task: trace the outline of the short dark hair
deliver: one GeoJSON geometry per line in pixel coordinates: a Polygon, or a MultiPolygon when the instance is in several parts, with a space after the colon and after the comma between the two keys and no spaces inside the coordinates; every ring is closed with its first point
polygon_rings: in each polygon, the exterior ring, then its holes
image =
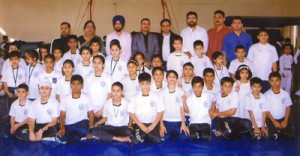
{"type": "Polygon", "coordinates": [[[132,59],[128,61],[127,66],[130,64],[134,64],[134,65],[138,66],[138,62],[135,60],[132,59]]]}
{"type": "Polygon", "coordinates": [[[213,61],[217,59],[219,56],[224,56],[222,52],[217,51],[212,54],[212,59],[213,61]]]}
{"type": "Polygon", "coordinates": [[[97,55],[93,57],[93,61],[98,58],[98,60],[99,58],[104,65],[105,63],[105,58],[101,55],[97,55]]]}
{"type": "Polygon", "coordinates": [[[223,84],[228,82],[232,84],[233,85],[234,84],[234,80],[230,77],[223,77],[221,80],[221,85],[223,85],[223,84]]]}
{"type": "Polygon", "coordinates": [[[197,17],[198,19],[197,13],[193,11],[191,11],[186,14],[186,18],[188,18],[189,15],[195,15],[197,20],[197,17]]]}
{"type": "Polygon", "coordinates": [[[170,25],[171,27],[171,21],[168,19],[162,19],[160,23],[160,25],[161,27],[164,22],[168,22],[170,25]]]}
{"type": "Polygon", "coordinates": [[[123,84],[118,81],[116,82],[114,82],[111,87],[112,89],[115,85],[116,86],[120,87],[123,92],[123,84]]]}
{"type": "MultiPolygon", "coordinates": [[[[94,43],[98,43],[101,47],[100,39],[96,37],[92,38],[94,39],[91,39],[90,44],[94,43]]],[[[100,49],[101,49],[101,48],[100,47],[100,49]]]]}
{"type": "Polygon", "coordinates": [[[152,70],[152,74],[153,76],[156,71],[161,71],[164,75],[164,71],[162,67],[154,67],[152,70]]]}
{"type": "Polygon", "coordinates": [[[63,63],[63,65],[68,64],[69,64],[74,68],[75,67],[73,61],[69,59],[65,60],[63,63]]]}
{"type": "Polygon", "coordinates": [[[141,55],[144,60],[145,58],[145,56],[142,52],[138,51],[132,56],[132,60],[133,58],[135,61],[135,57],[139,55],[141,55]]]}
{"type": "Polygon", "coordinates": [[[224,11],[220,10],[217,10],[214,12],[214,16],[216,14],[221,14],[224,18],[225,16],[225,15],[224,11]]]}
{"type": "Polygon", "coordinates": [[[192,79],[191,84],[192,86],[197,83],[201,83],[202,86],[204,86],[204,82],[203,78],[199,77],[201,76],[196,76],[192,79]]]}
{"type": "Polygon", "coordinates": [[[96,29],[95,23],[91,20],[87,20],[89,21],[86,21],[84,25],[84,28],[85,30],[87,26],[90,22],[93,26],[95,31],[96,29]]]}
{"type": "Polygon", "coordinates": [[[257,84],[261,85],[261,87],[263,87],[263,83],[262,79],[258,78],[259,77],[255,77],[251,79],[250,82],[250,86],[254,86],[252,85],[257,84]]]}
{"type": "Polygon", "coordinates": [[[39,53],[34,49],[26,49],[25,52],[30,58],[36,58],[37,61],[39,58],[39,53]]]}
{"type": "Polygon", "coordinates": [[[16,46],[18,49],[19,51],[20,47],[20,44],[16,41],[12,41],[14,42],[9,43],[8,47],[12,46],[16,46]]]}
{"type": "Polygon", "coordinates": [[[161,56],[157,54],[155,56],[154,54],[151,58],[151,63],[155,58],[159,58],[162,63],[163,61],[163,60],[161,56]]]}
{"type": "Polygon", "coordinates": [[[205,70],[204,68],[203,75],[204,76],[209,73],[213,73],[211,74],[215,75],[214,69],[210,68],[206,68],[205,70]]]}
{"type": "Polygon", "coordinates": [[[20,52],[16,51],[13,51],[8,54],[9,58],[10,59],[16,57],[21,58],[21,56],[20,52]]]}
{"type": "Polygon", "coordinates": [[[196,42],[195,40],[193,44],[194,48],[197,46],[202,46],[203,48],[204,45],[202,41],[200,40],[196,40],[196,42]]]}
{"type": "Polygon", "coordinates": [[[70,80],[71,83],[75,81],[79,81],[82,85],[84,82],[83,77],[81,75],[75,74],[77,75],[73,75],[71,78],[71,82],[70,80]]]}
{"type": "Polygon", "coordinates": [[[92,53],[92,49],[90,47],[84,46],[80,48],[80,54],[81,56],[84,50],[88,50],[91,55],[92,53]]]}
{"type": "Polygon", "coordinates": [[[242,49],[245,51],[246,51],[245,47],[242,45],[237,45],[235,48],[235,52],[237,52],[237,50],[242,49]]]}
{"type": "Polygon", "coordinates": [[[240,65],[237,69],[235,74],[235,78],[238,80],[240,80],[241,79],[240,74],[242,70],[247,70],[249,75],[248,74],[248,79],[251,79],[252,77],[252,72],[248,66],[243,64],[244,65],[240,65]]]}
{"type": "Polygon", "coordinates": [[[274,77],[276,77],[280,79],[281,81],[281,76],[279,72],[271,72],[269,75],[269,80],[274,77]]]}
{"type": "Polygon", "coordinates": [[[144,21],[148,21],[150,24],[150,19],[148,18],[142,18],[140,23],[142,23],[144,21]]]}
{"type": "Polygon", "coordinates": [[[121,48],[121,46],[119,40],[115,39],[114,39],[112,40],[111,40],[110,44],[110,48],[114,45],[116,45],[120,50],[121,48]]]}
{"type": "Polygon", "coordinates": [[[60,25],[60,26],[65,25],[67,25],[70,29],[71,27],[70,23],[66,22],[62,22],[60,25]]]}
{"type": "Polygon", "coordinates": [[[169,70],[170,71],[167,71],[166,76],[167,78],[170,74],[174,74],[178,80],[178,73],[174,70],[169,70]]]}
{"type": "Polygon", "coordinates": [[[143,73],[139,74],[138,79],[139,83],[143,82],[144,81],[151,82],[151,75],[150,74],[145,72],[146,73],[143,73]]]}
{"type": "Polygon", "coordinates": [[[234,16],[232,19],[232,24],[234,20],[240,20],[242,24],[243,22],[243,20],[241,16],[234,16]]]}
{"type": "Polygon", "coordinates": [[[77,41],[78,41],[78,37],[75,35],[69,35],[68,38],[68,42],[72,39],[76,40],[77,41]]]}
{"type": "Polygon", "coordinates": [[[286,49],[284,48],[287,47],[289,46],[291,49],[291,54],[294,54],[294,49],[292,44],[288,43],[289,44],[285,44],[282,46],[282,50],[286,49]]]}
{"type": "Polygon", "coordinates": [[[48,58],[50,58],[54,63],[55,59],[55,58],[53,54],[47,54],[44,59],[45,60],[48,58]]]}
{"type": "Polygon", "coordinates": [[[261,33],[265,32],[265,33],[269,34],[267,29],[263,27],[262,27],[258,29],[257,36],[261,33]]]}
{"type": "Polygon", "coordinates": [[[189,66],[193,68],[194,70],[194,65],[190,62],[188,62],[184,64],[183,67],[183,68],[187,66],[189,66]]]}
{"type": "Polygon", "coordinates": [[[27,84],[20,84],[19,86],[18,84],[18,89],[25,89],[28,93],[29,88],[27,84]]]}
{"type": "Polygon", "coordinates": [[[177,35],[175,35],[172,41],[173,44],[175,41],[181,41],[179,42],[183,43],[183,38],[181,36],[177,35]]]}

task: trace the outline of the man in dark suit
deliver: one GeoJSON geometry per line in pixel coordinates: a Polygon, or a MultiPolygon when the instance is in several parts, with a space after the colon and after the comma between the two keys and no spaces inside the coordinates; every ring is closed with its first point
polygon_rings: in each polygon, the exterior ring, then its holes
{"type": "Polygon", "coordinates": [[[161,33],[158,34],[158,41],[160,49],[160,55],[164,62],[164,66],[166,62],[170,53],[174,52],[175,50],[172,44],[172,42],[175,36],[179,36],[178,35],[172,32],[171,29],[171,21],[168,19],[162,19],[160,23],[161,29],[161,33]]]}
{"type": "Polygon", "coordinates": [[[57,48],[61,49],[63,54],[66,53],[69,49],[67,42],[68,44],[68,37],[71,33],[71,25],[67,22],[62,22],[60,26],[60,30],[61,34],[59,38],[53,39],[52,43],[51,41],[50,49],[50,53],[53,53],[54,48],[57,48]]]}
{"type": "Polygon", "coordinates": [[[149,68],[150,66],[151,57],[154,55],[158,55],[160,50],[159,48],[157,35],[151,32],[150,31],[150,20],[147,18],[143,18],[141,21],[141,32],[137,33],[136,34],[132,36],[132,48],[131,46],[132,51],[132,55],[133,57],[136,52],[142,52],[145,56],[145,63],[144,65],[149,68]]]}

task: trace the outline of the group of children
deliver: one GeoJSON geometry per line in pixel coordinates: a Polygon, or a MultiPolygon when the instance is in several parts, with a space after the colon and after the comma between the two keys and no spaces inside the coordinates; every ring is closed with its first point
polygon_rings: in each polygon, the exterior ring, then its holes
{"type": "MultiPolygon", "coordinates": [[[[212,61],[204,54],[203,42],[199,40],[193,42],[196,56],[189,58],[182,50],[183,41],[180,36],[174,38],[173,43],[175,50],[168,58],[166,73],[163,67],[163,62],[160,56],[154,55],[151,61],[151,69],[146,68],[144,54],[139,52],[134,54],[131,60],[125,60],[120,56],[122,49],[118,40],[112,40],[110,44],[110,56],[106,57],[94,47],[97,42],[92,42],[90,47],[77,48],[78,38],[71,35],[68,42],[70,49],[64,56],[58,48],[53,48],[53,54],[40,55],[34,50],[26,50],[26,61],[28,65],[23,68],[23,61],[17,49],[10,51],[7,66],[3,70],[1,80],[4,84],[4,89],[11,105],[9,114],[11,118],[3,136],[10,137],[14,136],[20,139],[33,141],[52,140],[60,144],[64,144],[93,138],[107,142],[115,141],[140,143],[147,141],[154,143],[158,143],[171,137],[176,137],[181,140],[200,140],[209,141],[215,137],[223,137],[229,139],[237,138],[242,133],[252,134],[253,139],[267,138],[274,139],[281,137],[294,138],[294,128],[289,119],[292,103],[288,92],[280,88],[282,83],[288,75],[287,66],[283,66],[284,73],[272,72],[268,75],[268,82],[271,87],[266,93],[262,93],[265,82],[257,77],[252,77],[252,73],[256,73],[257,68],[245,57],[246,53],[244,46],[235,47],[237,59],[231,62],[229,70],[224,65],[224,58],[221,52],[213,52],[212,61]]],[[[291,51],[287,48],[283,48],[286,55],[291,51]]]]}

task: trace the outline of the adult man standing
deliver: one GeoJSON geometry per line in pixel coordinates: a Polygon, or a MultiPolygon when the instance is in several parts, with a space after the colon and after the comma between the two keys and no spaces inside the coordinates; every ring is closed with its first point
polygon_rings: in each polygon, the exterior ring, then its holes
{"type": "Polygon", "coordinates": [[[124,30],[125,22],[125,18],[121,15],[117,15],[115,16],[114,16],[112,21],[114,29],[114,32],[111,33],[107,35],[106,42],[106,50],[107,56],[110,56],[110,42],[115,39],[117,39],[120,43],[122,50],[121,57],[127,60],[129,60],[131,56],[131,45],[132,39],[130,34],[126,32],[122,31],[124,30]]]}
{"type": "Polygon", "coordinates": [[[171,21],[168,19],[162,19],[160,23],[161,28],[161,32],[158,36],[158,41],[160,49],[160,53],[162,60],[163,58],[164,64],[165,64],[168,58],[169,54],[175,51],[175,49],[172,44],[172,42],[175,36],[179,36],[178,35],[172,32],[171,29],[171,21]]]}
{"type": "Polygon", "coordinates": [[[182,36],[183,40],[183,44],[184,44],[183,48],[183,52],[185,52],[189,57],[196,56],[193,45],[194,41],[199,40],[201,40],[204,44],[204,51],[206,52],[208,48],[208,36],[205,28],[203,28],[199,26],[197,26],[197,13],[192,11],[187,13],[186,18],[188,26],[181,31],[180,36],[182,36]]]}
{"type": "Polygon", "coordinates": [[[218,10],[214,12],[214,28],[212,28],[208,30],[209,42],[208,49],[206,53],[207,56],[211,58],[213,53],[217,51],[222,51],[222,46],[225,35],[226,35],[232,31],[232,29],[228,27],[224,24],[225,20],[225,14],[222,10],[218,10]]]}
{"type": "Polygon", "coordinates": [[[253,44],[251,36],[247,33],[242,31],[243,27],[243,26],[242,18],[238,16],[235,17],[234,17],[231,25],[233,29],[233,32],[231,32],[224,37],[224,39],[222,51],[224,55],[227,59],[228,63],[237,58],[235,54],[235,49],[237,45],[242,45],[245,47],[246,51],[246,55],[247,57],[247,53],[251,45],[253,44]]]}
{"type": "Polygon", "coordinates": [[[132,55],[133,55],[137,52],[142,52],[145,56],[145,66],[148,67],[150,66],[151,57],[154,55],[158,55],[160,50],[159,48],[157,36],[156,34],[150,32],[150,20],[147,18],[143,18],[141,21],[141,27],[140,25],[141,30],[142,31],[136,34],[132,37],[132,55]]]}
{"type": "Polygon", "coordinates": [[[59,38],[53,39],[53,40],[50,47],[50,53],[53,53],[53,49],[59,47],[57,48],[61,49],[63,54],[67,52],[69,49],[67,42],[68,44],[68,37],[71,33],[71,25],[67,22],[62,22],[60,26],[60,34],[61,34],[59,38]]]}

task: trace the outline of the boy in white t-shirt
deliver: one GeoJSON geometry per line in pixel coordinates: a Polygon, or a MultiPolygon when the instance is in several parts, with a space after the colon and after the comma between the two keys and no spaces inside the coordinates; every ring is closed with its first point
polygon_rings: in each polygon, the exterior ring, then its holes
{"type": "Polygon", "coordinates": [[[168,56],[167,66],[167,70],[175,70],[178,74],[180,78],[182,74],[182,68],[185,63],[190,62],[188,55],[182,52],[183,42],[183,40],[181,36],[175,36],[173,40],[173,46],[175,49],[175,51],[168,56]]]}
{"type": "Polygon", "coordinates": [[[153,80],[151,84],[151,91],[158,93],[167,85],[167,83],[164,79],[165,75],[164,77],[164,72],[162,67],[154,67],[152,70],[152,74],[153,80]]]}
{"type": "Polygon", "coordinates": [[[124,87],[124,97],[129,103],[134,96],[134,95],[140,91],[139,83],[138,80],[138,76],[137,72],[138,62],[134,60],[129,60],[129,62],[127,64],[127,68],[129,75],[128,75],[123,79],[122,83],[124,87]]]}
{"type": "Polygon", "coordinates": [[[266,92],[265,95],[267,99],[269,102],[269,110],[267,113],[267,117],[266,122],[269,132],[269,138],[275,140],[281,137],[291,139],[295,138],[295,129],[293,125],[291,124],[290,119],[292,101],[288,93],[282,89],[280,88],[281,82],[281,77],[279,73],[277,72],[272,72],[269,76],[269,80],[271,87],[271,89],[266,92]]]}
{"type": "Polygon", "coordinates": [[[132,131],[129,127],[129,121],[128,104],[129,104],[123,97],[122,99],[123,90],[123,86],[120,82],[116,82],[112,84],[112,98],[106,101],[103,112],[103,117],[101,120],[94,124],[94,128],[92,133],[94,137],[98,140],[101,140],[105,142],[112,142],[113,140],[121,142],[131,142],[132,131]],[[104,123],[105,123],[105,126],[99,126],[104,123]]]}
{"type": "Polygon", "coordinates": [[[88,134],[88,130],[93,126],[94,122],[93,106],[89,101],[89,99],[87,95],[81,92],[81,91],[83,87],[83,80],[82,76],[78,75],[73,75],[70,81],[71,81],[70,88],[72,89],[72,93],[61,98],[60,111],[60,129],[56,135],[60,138],[56,138],[56,142],[63,144],[69,143],[73,143],[81,140],[81,138],[86,137],[88,134]]]}
{"type": "Polygon", "coordinates": [[[33,142],[40,141],[44,138],[49,137],[55,137],[57,132],[57,123],[59,115],[59,102],[53,97],[51,97],[52,84],[51,83],[48,79],[44,80],[39,83],[39,88],[40,98],[39,98],[32,102],[27,116],[28,116],[29,120],[29,136],[26,138],[33,142]]]}
{"type": "Polygon", "coordinates": [[[262,29],[259,29],[257,37],[259,41],[259,43],[254,44],[250,47],[248,52],[247,59],[248,59],[253,62],[253,66],[254,70],[253,75],[254,77],[258,77],[262,79],[264,83],[263,90],[262,88],[262,93],[265,93],[271,87],[268,81],[268,77],[271,72],[274,71],[278,71],[277,63],[278,59],[278,55],[276,50],[275,47],[268,43],[268,41],[269,37],[268,32],[265,28],[260,28],[262,29]]]}
{"type": "Polygon", "coordinates": [[[133,142],[136,143],[141,143],[145,141],[145,140],[150,142],[153,143],[160,143],[161,139],[159,133],[159,123],[163,115],[163,111],[165,110],[162,98],[156,93],[151,91],[150,90],[151,82],[151,78],[150,74],[146,73],[141,73],[138,77],[139,83],[141,90],[131,101],[129,105],[128,110],[130,117],[133,122],[133,142]]]}
{"type": "Polygon", "coordinates": [[[92,52],[91,48],[85,46],[80,49],[80,53],[82,60],[82,62],[78,64],[77,65],[75,68],[75,74],[79,74],[80,75],[85,79],[88,74],[92,72],[93,72],[93,66],[91,59],[92,52]]]}
{"type": "Polygon", "coordinates": [[[244,119],[237,117],[237,110],[239,102],[239,98],[237,93],[233,91],[232,92],[234,82],[232,78],[228,77],[224,77],[221,81],[221,86],[222,92],[217,95],[216,103],[212,107],[212,113],[211,117],[213,121],[212,124],[212,130],[217,137],[222,135],[224,138],[229,139],[237,138],[240,134],[246,132],[250,131],[252,127],[252,122],[248,119],[244,119]]]}
{"type": "Polygon", "coordinates": [[[290,95],[292,84],[293,73],[292,72],[293,58],[292,54],[294,54],[293,46],[290,44],[284,44],[282,48],[284,54],[280,57],[279,61],[280,67],[280,72],[282,76],[282,79],[281,88],[288,92],[290,95]]]}
{"type": "Polygon", "coordinates": [[[203,72],[204,85],[203,90],[204,91],[211,93],[215,96],[217,96],[221,91],[220,87],[214,84],[215,74],[214,70],[211,68],[206,68],[203,72]]]}
{"type": "Polygon", "coordinates": [[[159,94],[162,96],[165,107],[165,109],[163,117],[160,123],[160,136],[165,140],[169,139],[172,136],[179,138],[179,140],[186,140],[188,139],[189,131],[188,127],[186,126],[185,119],[185,114],[183,108],[183,103],[182,98],[184,95],[184,90],[178,87],[177,86],[178,75],[176,71],[170,69],[167,73],[167,78],[168,84],[165,88],[161,90],[159,94]]]}
{"type": "Polygon", "coordinates": [[[203,73],[204,69],[209,68],[213,68],[213,66],[209,57],[207,57],[204,53],[204,49],[203,42],[200,40],[196,40],[194,43],[194,48],[196,55],[190,58],[191,63],[193,64],[195,68],[194,67],[195,76],[198,76],[203,77],[203,73]]]}
{"type": "Polygon", "coordinates": [[[178,86],[182,88],[186,93],[187,91],[187,95],[189,95],[189,94],[194,91],[192,91],[192,87],[191,82],[194,76],[195,76],[194,69],[194,65],[190,62],[188,62],[183,65],[183,72],[182,76],[178,79],[178,86]]]}
{"type": "Polygon", "coordinates": [[[82,59],[79,53],[78,46],[78,37],[75,35],[69,35],[68,38],[68,46],[70,49],[69,51],[64,54],[62,60],[63,58],[63,62],[64,61],[68,59],[73,61],[75,65],[76,64],[80,64],[78,63],[82,62],[82,59]]]}
{"type": "Polygon", "coordinates": [[[31,101],[28,100],[27,97],[29,93],[28,90],[28,86],[25,84],[20,84],[18,87],[18,99],[15,101],[14,101],[12,105],[9,113],[10,117],[10,124],[5,132],[4,136],[5,138],[9,138],[14,136],[19,139],[24,140],[24,136],[22,132],[24,131],[28,131],[28,121],[27,115],[30,107],[31,101]]]}
{"type": "Polygon", "coordinates": [[[234,81],[237,81],[235,77],[235,74],[237,70],[240,65],[247,65],[253,73],[254,68],[253,70],[253,63],[247,59],[245,58],[246,52],[246,50],[244,46],[240,45],[239,45],[237,46],[236,46],[235,50],[235,54],[237,57],[237,58],[231,61],[229,67],[229,69],[228,70],[231,77],[234,81]]]}
{"type": "Polygon", "coordinates": [[[229,74],[226,66],[223,65],[224,57],[223,53],[217,51],[212,54],[213,67],[215,74],[214,85],[218,86],[219,87],[220,87],[221,79],[224,77],[229,77],[229,74]]]}
{"type": "Polygon", "coordinates": [[[267,99],[265,95],[261,93],[261,90],[263,86],[263,81],[259,78],[256,77],[251,79],[250,83],[251,85],[252,93],[247,94],[244,99],[244,100],[246,104],[246,108],[249,112],[249,115],[253,125],[252,132],[251,130],[252,135],[255,140],[262,138],[266,139],[268,136],[268,131],[265,123],[266,119],[266,113],[268,110],[268,103],[267,99]]]}
{"type": "Polygon", "coordinates": [[[184,103],[184,108],[186,113],[189,113],[189,121],[190,139],[193,141],[200,139],[206,141],[210,141],[211,139],[211,116],[210,118],[211,106],[216,103],[215,102],[215,97],[213,94],[203,91],[204,81],[201,77],[197,76],[193,78],[192,83],[193,93],[190,94],[187,98],[186,103],[184,103]]]}

